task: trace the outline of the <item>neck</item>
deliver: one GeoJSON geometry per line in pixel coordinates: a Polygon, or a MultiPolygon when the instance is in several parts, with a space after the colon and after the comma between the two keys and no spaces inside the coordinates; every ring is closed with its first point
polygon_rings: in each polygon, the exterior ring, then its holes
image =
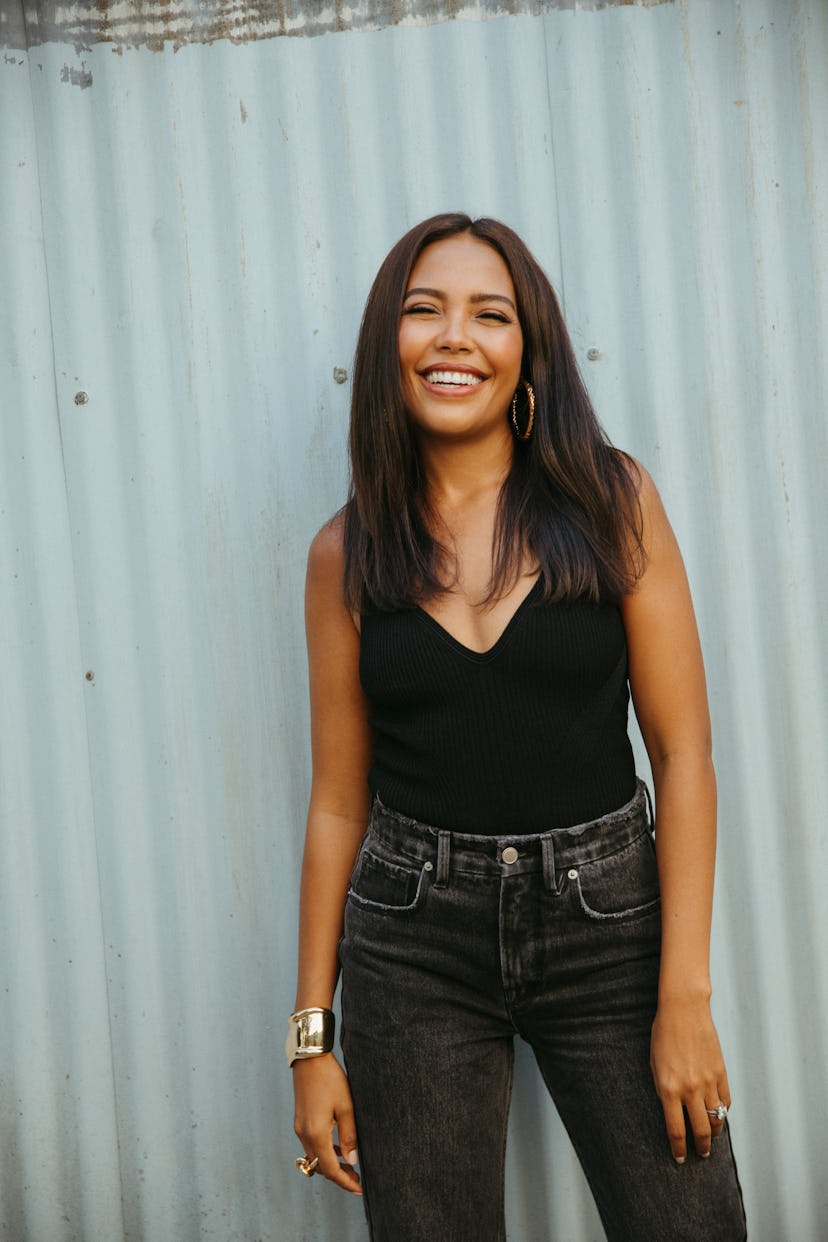
{"type": "Polygon", "coordinates": [[[438,505],[447,504],[453,507],[489,492],[498,493],[511,468],[514,448],[511,434],[506,427],[503,436],[483,442],[420,440],[421,457],[428,483],[428,491],[433,503],[438,505]]]}

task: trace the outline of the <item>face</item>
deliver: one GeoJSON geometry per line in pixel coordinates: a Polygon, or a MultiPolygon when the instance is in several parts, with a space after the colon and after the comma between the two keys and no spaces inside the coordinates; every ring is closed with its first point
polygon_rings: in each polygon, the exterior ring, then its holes
{"type": "Polygon", "coordinates": [[[403,306],[398,338],[402,385],[406,408],[420,436],[454,440],[498,436],[512,444],[506,415],[520,378],[523,344],[512,278],[504,261],[496,250],[471,234],[461,234],[433,243],[423,250],[412,270],[403,306]]]}

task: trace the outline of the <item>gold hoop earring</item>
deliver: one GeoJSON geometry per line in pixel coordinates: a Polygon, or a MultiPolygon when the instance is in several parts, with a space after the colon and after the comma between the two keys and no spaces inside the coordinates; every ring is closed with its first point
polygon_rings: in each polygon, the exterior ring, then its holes
{"type": "Polygon", "coordinates": [[[535,397],[534,391],[530,383],[522,378],[521,383],[525,389],[528,405],[528,418],[526,426],[522,434],[519,428],[517,416],[517,405],[518,389],[514,393],[511,404],[511,421],[514,433],[517,439],[524,442],[530,439],[534,425],[535,397]]]}

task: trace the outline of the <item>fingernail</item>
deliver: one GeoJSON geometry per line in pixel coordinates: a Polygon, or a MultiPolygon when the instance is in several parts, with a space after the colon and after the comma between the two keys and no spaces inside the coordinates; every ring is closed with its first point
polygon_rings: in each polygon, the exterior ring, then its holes
{"type": "Polygon", "coordinates": [[[711,1153],[709,1150],[708,1151],[699,1153],[701,1157],[701,1158],[706,1159],[710,1157],[711,1153]]]}
{"type": "Polygon", "coordinates": [[[678,1156],[674,1158],[677,1164],[682,1165],[685,1163],[685,1156],[678,1156]]]}
{"type": "Polygon", "coordinates": [[[345,1159],[347,1163],[351,1165],[355,1165],[357,1161],[357,1153],[355,1149],[351,1151],[346,1153],[345,1159]]]}

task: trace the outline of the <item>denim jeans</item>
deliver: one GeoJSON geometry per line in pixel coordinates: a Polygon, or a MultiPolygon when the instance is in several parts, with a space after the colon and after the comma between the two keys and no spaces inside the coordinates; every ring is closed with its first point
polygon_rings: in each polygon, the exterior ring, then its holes
{"type": "Polygon", "coordinates": [[[708,1159],[697,1158],[690,1140],[687,1162],[679,1167],[672,1157],[649,1065],[650,1029],[655,1011],[660,947],[660,907],[654,847],[642,784],[629,805],[592,823],[536,835],[495,837],[453,833],[424,825],[376,803],[350,882],[342,943],[342,1046],[353,1094],[366,1210],[372,1242],[502,1242],[504,1238],[504,1164],[515,1033],[529,1043],[588,1179],[610,1242],[739,1242],[747,1237],[741,1195],[727,1125],[708,1159]]]}

